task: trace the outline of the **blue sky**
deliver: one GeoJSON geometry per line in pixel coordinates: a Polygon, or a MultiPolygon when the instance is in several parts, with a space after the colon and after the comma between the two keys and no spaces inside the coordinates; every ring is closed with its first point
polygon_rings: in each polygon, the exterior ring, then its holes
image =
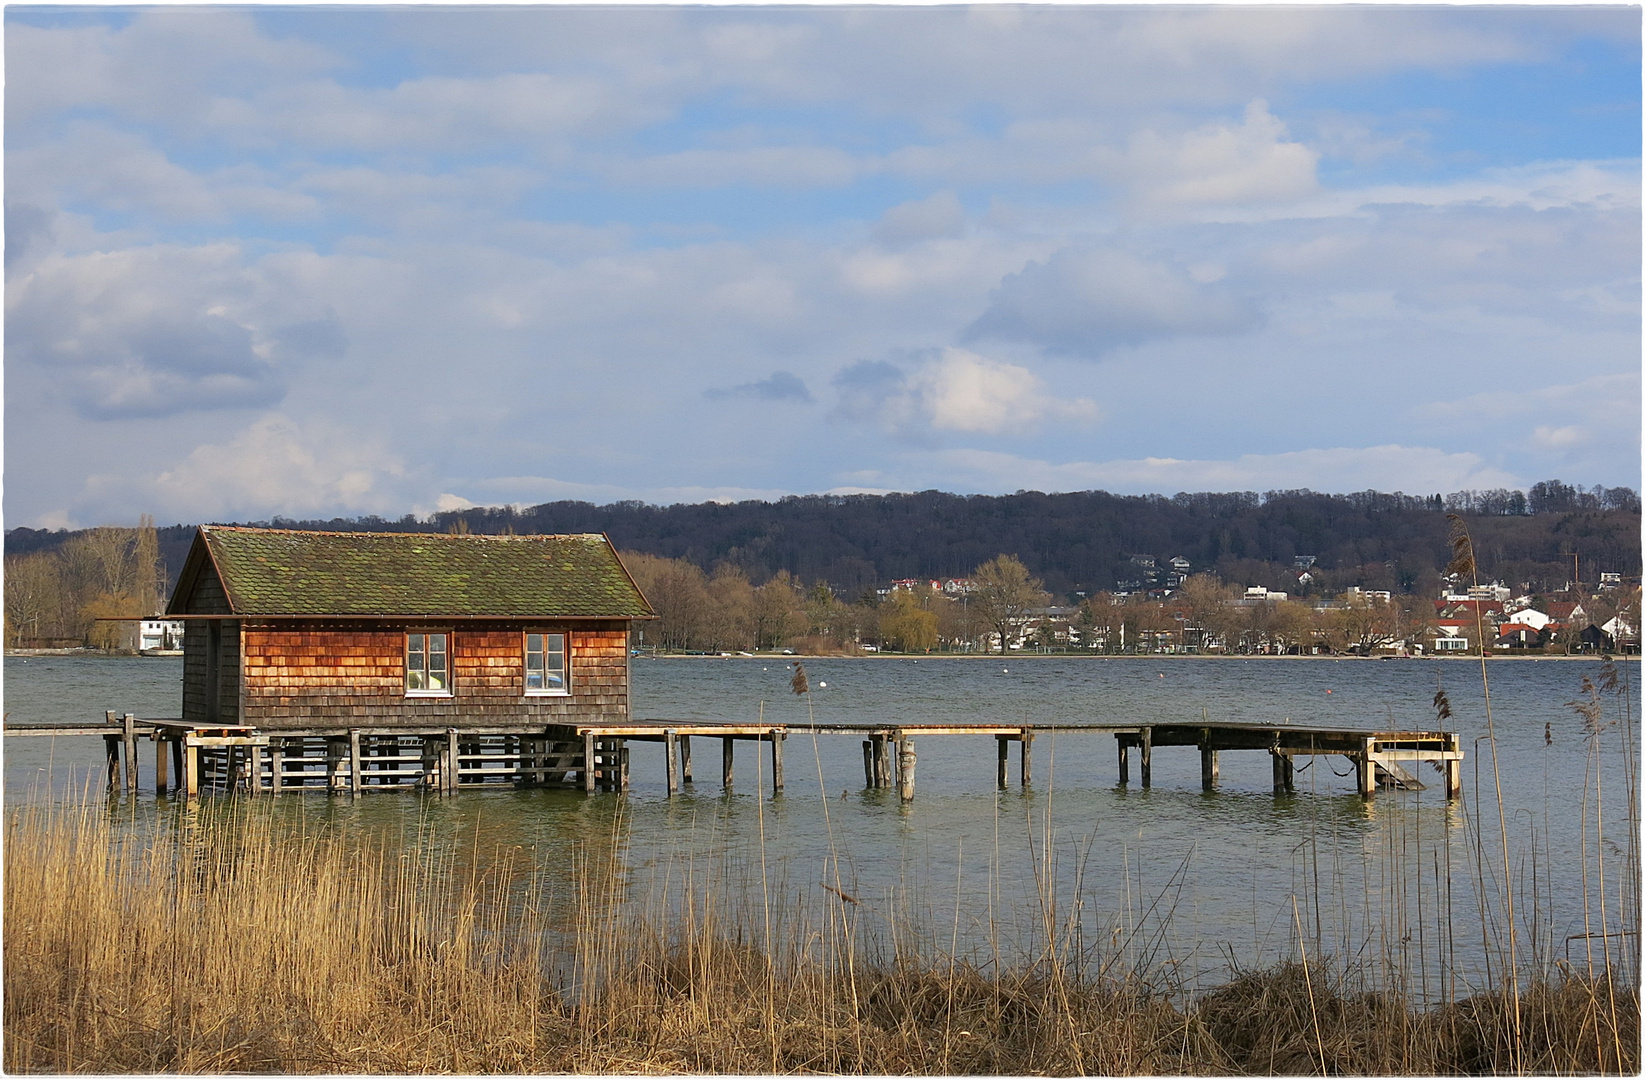
{"type": "Polygon", "coordinates": [[[1638,7],[329,8],[9,8],[6,14],[6,525],[83,526],[154,513],[162,522],[408,512],[568,498],[672,502],[856,491],[1454,490],[1564,481],[1640,487],[1640,11],[1638,7]]]}

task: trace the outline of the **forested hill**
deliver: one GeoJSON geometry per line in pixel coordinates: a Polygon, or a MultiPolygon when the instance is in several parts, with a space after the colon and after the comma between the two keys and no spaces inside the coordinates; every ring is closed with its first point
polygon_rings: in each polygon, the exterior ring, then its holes
{"type": "MultiPolygon", "coordinates": [[[[1306,491],[1120,497],[1104,492],[964,496],[940,493],[791,497],[775,502],[657,506],[631,502],[602,506],[581,502],[554,502],[527,508],[484,508],[390,521],[374,518],[263,523],[293,528],[373,531],[604,532],[622,549],[690,560],[707,570],[724,561],[742,566],[755,583],[784,568],[805,582],[826,581],[845,594],[894,579],[962,576],[998,553],[1016,554],[1055,593],[1102,590],[1139,576],[1131,556],[1186,557],[1194,572],[1213,570],[1232,583],[1296,589],[1295,560],[1314,555],[1314,590],[1327,591],[1351,585],[1411,592],[1434,588],[1449,556],[1447,510],[1461,513],[1474,536],[1483,578],[1557,589],[1571,577],[1573,551],[1580,557],[1581,579],[1593,583],[1601,571],[1640,574],[1640,504],[1630,488],[1584,489],[1549,480],[1525,492],[1497,491],[1423,497],[1371,492],[1332,496],[1306,491]]],[[[14,528],[6,533],[7,555],[55,547],[73,534],[14,528]]],[[[160,529],[161,555],[174,578],[186,552],[192,525],[160,529]]]]}

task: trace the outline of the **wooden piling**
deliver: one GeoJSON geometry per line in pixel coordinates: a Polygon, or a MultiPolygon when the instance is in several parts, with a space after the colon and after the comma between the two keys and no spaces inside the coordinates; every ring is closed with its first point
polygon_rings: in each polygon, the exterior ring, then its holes
{"type": "Polygon", "coordinates": [[[1119,783],[1123,785],[1129,783],[1129,745],[1123,736],[1116,740],[1117,748],[1119,783]]]}
{"type": "Polygon", "coordinates": [[[1141,784],[1144,789],[1151,788],[1151,757],[1153,732],[1151,727],[1143,727],[1140,733],[1140,774],[1141,784]]]}
{"type": "Polygon", "coordinates": [[[253,794],[260,794],[264,790],[262,779],[262,748],[254,744],[248,747],[249,763],[248,767],[249,791],[253,794]]]}
{"type": "Polygon", "coordinates": [[[872,743],[870,739],[863,739],[862,744],[863,762],[865,773],[865,787],[871,789],[875,787],[875,774],[872,743]]]}
{"type": "Polygon", "coordinates": [[[1034,736],[1032,728],[1025,726],[1021,732],[1020,784],[1025,790],[1032,784],[1032,747],[1034,736]]]}
{"type": "Polygon", "coordinates": [[[459,785],[459,746],[457,728],[448,728],[442,772],[443,787],[446,792],[452,794],[457,793],[459,785]]]}
{"type": "Polygon", "coordinates": [[[269,789],[271,793],[278,794],[284,790],[284,746],[283,741],[276,737],[270,741],[269,755],[270,763],[270,782],[269,789]]]}
{"type": "Polygon", "coordinates": [[[666,764],[667,794],[671,797],[680,791],[680,779],[678,763],[676,756],[677,744],[677,734],[672,728],[664,732],[664,741],[666,764]]]}
{"type": "Polygon", "coordinates": [[[123,717],[123,739],[126,768],[126,790],[133,795],[137,793],[139,785],[139,771],[137,749],[137,738],[134,714],[126,713],[123,717]]]}
{"type": "Polygon", "coordinates": [[[199,747],[185,740],[184,751],[184,781],[185,797],[189,799],[197,798],[199,794],[199,780],[200,776],[199,747]]]}
{"type": "Polygon", "coordinates": [[[168,783],[168,768],[170,751],[157,728],[154,733],[154,737],[156,756],[156,783],[155,788],[157,797],[167,795],[168,783]]]}
{"type": "Polygon", "coordinates": [[[596,789],[596,736],[590,732],[584,734],[584,763],[582,779],[585,794],[593,794],[596,789]]]}
{"type": "Polygon", "coordinates": [[[874,769],[874,787],[881,788],[892,786],[895,764],[890,751],[890,740],[885,734],[873,734],[870,738],[873,747],[874,769]]]}
{"type": "Polygon", "coordinates": [[[1211,735],[1209,729],[1203,729],[1201,737],[1200,750],[1202,789],[1208,792],[1214,789],[1218,775],[1218,763],[1217,752],[1211,740],[1211,735]]]}
{"type": "Polygon", "coordinates": [[[1376,766],[1371,757],[1374,747],[1374,739],[1363,739],[1363,746],[1360,752],[1353,757],[1356,768],[1358,792],[1362,798],[1373,798],[1376,792],[1375,770],[1376,766]]]}
{"type": "Polygon", "coordinates": [[[107,781],[107,790],[111,795],[120,791],[121,781],[120,746],[119,737],[112,735],[104,735],[105,745],[107,781]]]}
{"type": "Polygon", "coordinates": [[[687,734],[683,734],[678,737],[678,747],[682,786],[694,786],[692,763],[691,737],[687,734]]]}
{"type": "Polygon", "coordinates": [[[784,777],[783,748],[785,740],[785,734],[781,732],[773,732],[771,739],[772,773],[772,785],[773,795],[781,792],[784,787],[784,777]]]}
{"type": "Polygon", "coordinates": [[[185,772],[184,757],[184,738],[179,734],[169,740],[173,773],[176,777],[177,786],[183,785],[185,772]]]}
{"type": "Polygon", "coordinates": [[[1008,736],[996,735],[997,747],[997,789],[1004,790],[1008,785],[1008,762],[1009,740],[1008,736]]]}
{"type": "Polygon", "coordinates": [[[1282,794],[1292,790],[1292,762],[1289,756],[1276,749],[1271,751],[1272,786],[1275,794],[1282,794]]]}
{"type": "Polygon", "coordinates": [[[733,786],[734,764],[734,748],[735,742],[734,738],[727,736],[722,738],[722,788],[729,789],[733,786]]]}
{"type": "Polygon", "coordinates": [[[899,740],[898,766],[899,795],[902,802],[912,802],[915,792],[915,778],[917,759],[912,739],[904,737],[899,740]]]}
{"type": "MultiPolygon", "coordinates": [[[[1444,773],[1446,785],[1446,796],[1449,801],[1458,798],[1462,795],[1461,764],[1460,758],[1453,757],[1444,760],[1444,773]]],[[[1460,753],[1460,737],[1456,735],[1448,735],[1445,741],[1445,750],[1455,753],[1460,753]]]]}
{"type": "Polygon", "coordinates": [[[349,787],[352,795],[357,796],[361,793],[363,766],[361,758],[361,736],[358,729],[350,729],[348,735],[349,757],[349,787]]]}

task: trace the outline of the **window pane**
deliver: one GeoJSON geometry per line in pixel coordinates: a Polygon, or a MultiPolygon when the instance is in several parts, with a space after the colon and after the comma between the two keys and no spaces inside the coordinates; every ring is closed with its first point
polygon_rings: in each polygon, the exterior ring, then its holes
{"type": "Polygon", "coordinates": [[[426,689],[426,684],[425,673],[420,670],[408,670],[407,675],[407,690],[421,690],[426,689]]]}
{"type": "Polygon", "coordinates": [[[546,650],[545,655],[545,681],[548,689],[561,691],[566,690],[564,640],[564,634],[545,635],[546,650]]]}

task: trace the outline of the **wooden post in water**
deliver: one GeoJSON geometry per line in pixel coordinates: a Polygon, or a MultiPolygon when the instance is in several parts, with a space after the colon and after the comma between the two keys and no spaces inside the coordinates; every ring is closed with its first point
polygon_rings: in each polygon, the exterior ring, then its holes
{"type": "Polygon", "coordinates": [[[1363,741],[1362,749],[1354,758],[1356,767],[1358,791],[1362,798],[1373,798],[1376,790],[1375,777],[1375,765],[1371,758],[1374,740],[1368,738],[1363,741]]]}
{"type": "MultiPolygon", "coordinates": [[[[1446,795],[1448,800],[1460,797],[1462,793],[1461,772],[1461,761],[1456,758],[1449,758],[1444,763],[1444,773],[1446,785],[1446,795]]],[[[1445,740],[1445,749],[1450,752],[1456,753],[1460,752],[1460,736],[1452,734],[1447,736],[1445,740]]]]}
{"type": "Polygon", "coordinates": [[[781,732],[773,732],[771,746],[773,795],[781,792],[784,787],[783,746],[786,735],[781,732]]]}
{"type": "Polygon", "coordinates": [[[162,796],[167,793],[168,785],[168,768],[170,751],[161,735],[160,729],[156,728],[153,735],[156,754],[156,796],[162,796]]]}
{"type": "Polygon", "coordinates": [[[917,759],[912,739],[905,736],[899,740],[898,764],[900,801],[909,802],[913,800],[915,792],[915,778],[917,759]]]}
{"type": "Polygon", "coordinates": [[[877,734],[870,736],[873,747],[874,769],[874,788],[892,787],[895,764],[892,758],[889,748],[891,744],[887,736],[883,734],[877,734]]]}
{"type": "MultiPolygon", "coordinates": [[[[107,788],[110,793],[118,792],[121,784],[120,755],[118,736],[111,734],[104,735],[106,759],[107,788]]],[[[112,710],[106,710],[106,722],[111,728],[116,722],[117,714],[112,710]]]]}
{"type": "Polygon", "coordinates": [[[1202,789],[1208,792],[1214,789],[1218,775],[1218,764],[1217,753],[1212,742],[1212,736],[1209,728],[1203,728],[1201,734],[1200,751],[1201,761],[1202,789]]]}
{"type": "Polygon", "coordinates": [[[1282,754],[1277,748],[1270,750],[1271,757],[1272,789],[1275,794],[1283,794],[1288,790],[1289,774],[1291,770],[1291,765],[1289,757],[1282,754]]]}
{"type": "Polygon", "coordinates": [[[871,740],[865,738],[862,742],[863,763],[865,772],[865,787],[872,789],[876,786],[872,745],[871,740]]]}
{"type": "Polygon", "coordinates": [[[348,735],[349,757],[349,786],[351,795],[357,796],[361,793],[363,766],[361,751],[361,736],[359,730],[350,728],[348,735]]]}
{"type": "Polygon", "coordinates": [[[1141,784],[1144,789],[1151,788],[1151,765],[1152,727],[1143,727],[1140,734],[1140,774],[1141,784]]]}
{"type": "Polygon", "coordinates": [[[619,779],[618,790],[625,793],[629,790],[630,783],[629,756],[629,750],[626,740],[615,740],[619,779]]]}
{"type": "Polygon", "coordinates": [[[583,785],[585,794],[592,795],[596,789],[596,738],[593,732],[586,732],[583,737],[584,749],[583,785]]]}
{"type": "Polygon", "coordinates": [[[1116,737],[1118,763],[1119,783],[1124,785],[1129,783],[1129,745],[1124,735],[1116,737]]]}
{"type": "Polygon", "coordinates": [[[1032,727],[1024,726],[1021,732],[1020,785],[1026,789],[1032,784],[1032,747],[1034,736],[1032,727]]]}
{"type": "Polygon", "coordinates": [[[443,787],[447,793],[457,794],[459,786],[459,756],[460,750],[456,728],[448,728],[447,733],[445,753],[442,768],[443,787]]]}
{"type": "Polygon", "coordinates": [[[137,749],[137,738],[135,726],[135,716],[129,712],[123,715],[123,732],[124,754],[126,765],[126,790],[133,795],[137,794],[139,783],[139,773],[137,749]]]}
{"type": "Polygon", "coordinates": [[[262,748],[254,744],[249,747],[249,789],[252,794],[259,794],[263,791],[262,774],[262,748]]]}
{"type": "Polygon", "coordinates": [[[177,785],[183,785],[185,777],[184,752],[184,737],[179,734],[170,739],[170,750],[172,763],[177,785]]]}
{"type": "Polygon", "coordinates": [[[199,747],[184,739],[184,779],[185,797],[189,799],[197,798],[199,794],[199,747]]]}
{"type": "Polygon", "coordinates": [[[729,790],[733,785],[734,763],[734,751],[735,739],[726,735],[722,740],[722,787],[729,790]]]}
{"type": "Polygon", "coordinates": [[[692,759],[691,740],[689,735],[680,735],[678,741],[681,777],[682,786],[694,786],[692,766],[692,759]]]}
{"type": "Polygon", "coordinates": [[[284,790],[284,780],[283,771],[284,745],[281,739],[277,737],[270,740],[270,792],[277,795],[284,790]]]}
{"type": "Polygon", "coordinates": [[[1001,735],[996,735],[997,749],[997,788],[1003,790],[1008,786],[1008,760],[1009,740],[1007,736],[1001,735]]]}
{"type": "Polygon", "coordinates": [[[680,791],[680,784],[678,764],[676,756],[677,744],[676,732],[671,728],[664,732],[665,763],[667,783],[667,794],[671,797],[680,791]]]}

